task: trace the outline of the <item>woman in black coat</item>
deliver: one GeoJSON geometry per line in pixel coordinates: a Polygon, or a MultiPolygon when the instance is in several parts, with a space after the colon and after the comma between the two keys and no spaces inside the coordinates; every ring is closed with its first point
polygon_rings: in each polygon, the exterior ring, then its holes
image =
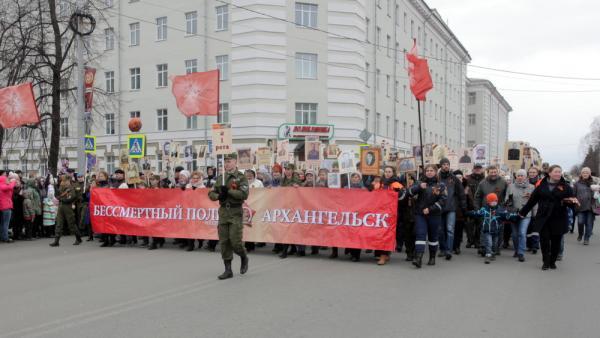
{"type": "Polygon", "coordinates": [[[562,238],[569,228],[568,215],[568,207],[577,204],[572,189],[562,176],[562,170],[560,166],[554,165],[549,168],[547,177],[543,178],[532,194],[528,202],[519,212],[520,217],[525,217],[537,203],[538,209],[533,227],[535,227],[534,232],[540,232],[541,248],[543,256],[543,265],[542,270],[552,269],[556,269],[556,261],[559,254],[562,238]]]}

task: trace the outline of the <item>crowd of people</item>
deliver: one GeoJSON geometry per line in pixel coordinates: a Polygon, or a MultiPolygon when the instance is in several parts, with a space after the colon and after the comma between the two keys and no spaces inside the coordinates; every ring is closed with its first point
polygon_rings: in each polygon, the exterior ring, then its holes
{"type": "MultiPolygon", "coordinates": [[[[545,166],[543,171],[534,167],[507,175],[492,165],[485,169],[477,164],[467,176],[459,170],[451,170],[449,161],[443,158],[438,165],[426,165],[420,178],[414,173],[397,173],[394,166],[385,166],[379,176],[361,175],[360,171],[341,175],[341,189],[392,190],[398,194],[397,252],[405,252],[407,261],[421,269],[426,248],[429,254],[426,265],[436,265],[436,257],[449,261],[462,252],[464,236],[466,240],[465,248],[475,248],[486,264],[490,264],[503,250],[511,250],[516,261],[525,262],[527,252],[534,256],[541,248],[543,259],[542,270],[556,269],[556,262],[561,260],[564,254],[564,234],[577,230],[577,240],[589,245],[596,213],[600,210],[600,182],[588,168],[583,168],[578,178],[570,180],[559,166],[545,166]]],[[[23,177],[21,172],[0,171],[0,240],[5,243],[21,240],[27,241],[42,238],[54,238],[49,246],[59,246],[61,237],[67,234],[75,235],[74,245],[81,245],[83,235],[89,242],[100,240],[102,248],[121,245],[146,247],[150,250],[162,248],[167,239],[93,233],[89,215],[90,190],[94,188],[133,189],[193,189],[214,187],[218,169],[210,167],[205,172],[197,171],[192,172],[177,166],[171,178],[141,173],[137,184],[127,184],[124,170],[118,169],[111,175],[103,171],[85,177],[70,170],[58,177],[23,177]]],[[[328,170],[297,170],[293,164],[275,165],[271,169],[244,170],[250,188],[307,187],[328,188],[328,170]]],[[[215,252],[218,240],[172,239],[175,245],[188,251],[204,248],[215,252]]],[[[306,246],[276,243],[271,251],[283,259],[291,255],[306,256],[306,246]]],[[[392,252],[365,250],[365,254],[372,254],[380,265],[385,265],[390,259],[392,252]]],[[[319,255],[321,251],[328,250],[330,259],[339,258],[339,248],[310,247],[310,255],[319,255]]],[[[359,261],[363,250],[348,248],[343,251],[353,261],[359,261]]],[[[264,247],[268,244],[245,242],[248,252],[264,247]]]]}

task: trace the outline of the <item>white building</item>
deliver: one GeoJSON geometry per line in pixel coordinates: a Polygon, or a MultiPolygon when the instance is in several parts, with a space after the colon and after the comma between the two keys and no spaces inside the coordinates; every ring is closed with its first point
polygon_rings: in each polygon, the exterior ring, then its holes
{"type": "Polygon", "coordinates": [[[467,146],[471,147],[477,144],[487,144],[489,151],[489,159],[492,160],[497,157],[502,160],[504,153],[504,148],[505,144],[508,140],[509,122],[509,114],[513,109],[489,80],[481,79],[467,79],[467,106],[466,110],[467,116],[467,146]]]}
{"type": "MultiPolygon", "coordinates": [[[[93,40],[87,42],[102,55],[88,64],[97,68],[96,86],[108,94],[97,101],[92,132],[98,139],[98,167],[112,171],[117,163],[120,143],[124,149],[130,117],[140,117],[148,141],[147,154],[154,169],[162,170],[157,152],[163,142],[172,140],[183,144],[204,145],[212,123],[231,122],[235,146],[264,146],[268,139],[277,138],[279,127],[286,123],[299,124],[328,124],[334,127],[332,142],[355,149],[362,142],[359,135],[365,128],[373,134],[367,143],[379,144],[384,140],[402,153],[409,154],[412,145],[419,143],[417,105],[410,91],[405,54],[412,46],[412,39],[417,38],[419,53],[428,58],[434,86],[422,108],[424,142],[443,144],[457,150],[466,145],[467,135],[465,127],[466,65],[471,59],[468,53],[437,12],[421,0],[302,0],[267,0],[258,2],[234,0],[184,0],[170,2],[117,0],[107,1],[107,8],[102,12],[107,21],[99,20],[93,40]],[[178,110],[171,90],[170,76],[217,68],[221,70],[220,117],[185,118],[178,110]]],[[[65,110],[61,155],[75,165],[78,132],[75,127],[76,113],[65,110]]],[[[6,165],[15,167],[27,147],[23,142],[16,142],[6,165]]],[[[43,156],[27,155],[28,165],[34,168],[43,156]]]]}

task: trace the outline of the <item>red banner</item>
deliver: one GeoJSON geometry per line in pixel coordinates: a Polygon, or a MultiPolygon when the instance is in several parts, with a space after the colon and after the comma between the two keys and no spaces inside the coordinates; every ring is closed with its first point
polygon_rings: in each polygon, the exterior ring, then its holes
{"type": "Polygon", "coordinates": [[[92,111],[93,99],[93,94],[94,84],[96,69],[89,67],[85,67],[84,82],[85,91],[84,96],[84,101],[85,107],[84,111],[88,113],[92,111]]]}
{"type": "MultiPolygon", "coordinates": [[[[250,197],[244,208],[244,222],[252,226],[244,226],[244,241],[371,249],[391,251],[395,250],[395,240],[397,209],[397,193],[390,191],[371,192],[358,190],[315,188],[279,188],[275,189],[251,189],[250,197]]],[[[217,239],[218,204],[209,200],[207,189],[187,190],[170,189],[150,190],[101,189],[96,188],[91,191],[90,214],[94,232],[143,236],[177,238],[217,239]]]]}

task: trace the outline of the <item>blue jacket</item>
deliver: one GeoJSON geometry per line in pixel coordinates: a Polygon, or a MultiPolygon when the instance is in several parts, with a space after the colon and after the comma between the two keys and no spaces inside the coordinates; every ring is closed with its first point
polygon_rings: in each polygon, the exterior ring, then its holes
{"type": "Polygon", "coordinates": [[[466,214],[469,216],[474,217],[478,217],[483,218],[481,228],[482,233],[496,233],[499,231],[502,221],[509,221],[514,220],[516,221],[518,217],[517,214],[512,214],[507,211],[502,207],[496,207],[492,208],[486,205],[477,211],[471,211],[466,214]]]}

